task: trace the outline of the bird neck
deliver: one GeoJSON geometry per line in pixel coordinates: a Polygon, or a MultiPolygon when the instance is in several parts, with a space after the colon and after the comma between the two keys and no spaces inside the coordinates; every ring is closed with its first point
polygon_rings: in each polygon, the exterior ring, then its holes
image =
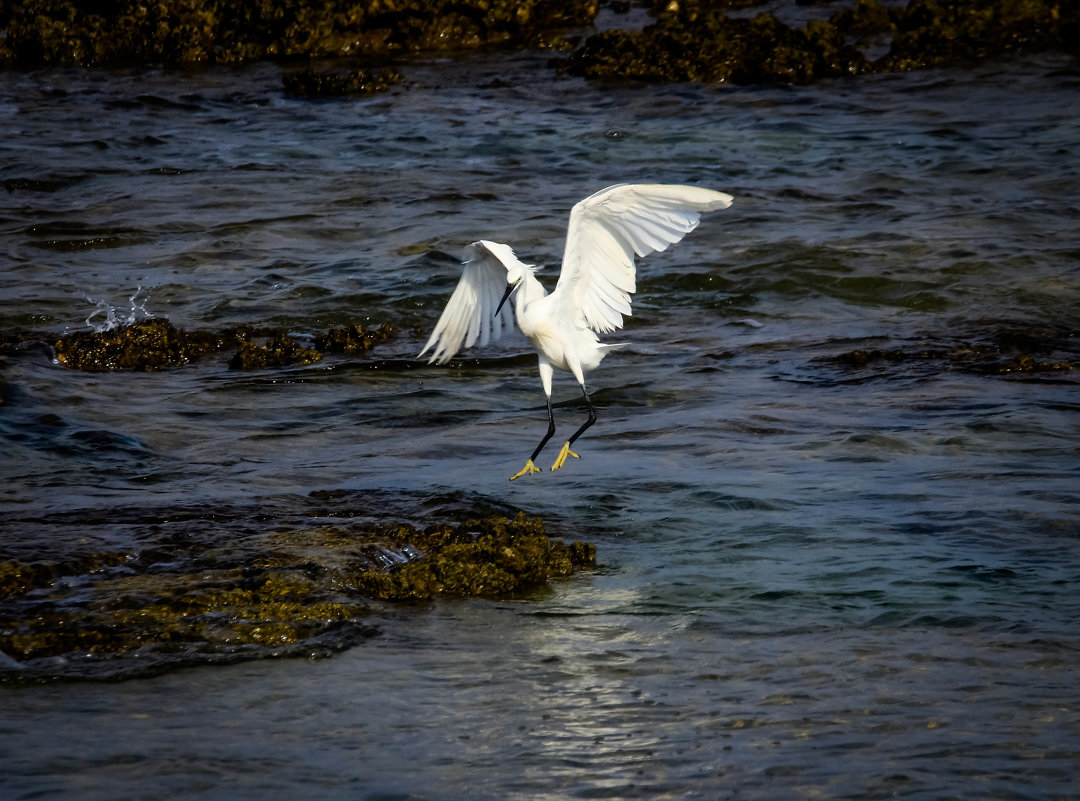
{"type": "Polygon", "coordinates": [[[526,306],[532,302],[547,295],[547,291],[539,281],[531,272],[527,272],[524,277],[514,296],[515,308],[519,315],[523,312],[526,306]]]}

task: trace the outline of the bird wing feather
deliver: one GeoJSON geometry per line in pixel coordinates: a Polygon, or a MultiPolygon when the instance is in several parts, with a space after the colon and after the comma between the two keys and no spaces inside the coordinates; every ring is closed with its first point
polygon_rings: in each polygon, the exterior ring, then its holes
{"type": "Polygon", "coordinates": [[[630,316],[630,296],[636,289],[634,257],[665,250],[697,227],[701,213],[729,207],[733,198],[724,193],[697,187],[673,185],[632,185],[620,184],[602,190],[576,204],[571,212],[561,274],[553,295],[570,310],[578,322],[597,332],[611,332],[623,326],[623,315],[630,316]]]}
{"type": "Polygon", "coordinates": [[[506,288],[508,267],[519,262],[510,247],[504,244],[481,240],[468,245],[464,250],[464,266],[462,275],[443,312],[419,356],[433,349],[428,363],[446,363],[464,347],[471,347],[478,342],[482,346],[498,340],[504,333],[514,327],[513,303],[506,303],[496,317],[495,312],[506,288]]]}

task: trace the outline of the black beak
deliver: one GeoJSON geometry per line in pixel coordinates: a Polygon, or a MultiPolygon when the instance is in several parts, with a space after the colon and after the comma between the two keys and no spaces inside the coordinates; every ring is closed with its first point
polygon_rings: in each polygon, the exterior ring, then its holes
{"type": "Polygon", "coordinates": [[[510,296],[514,289],[516,285],[508,283],[506,289],[502,298],[498,305],[496,310],[494,316],[497,317],[502,307],[510,296]]]}

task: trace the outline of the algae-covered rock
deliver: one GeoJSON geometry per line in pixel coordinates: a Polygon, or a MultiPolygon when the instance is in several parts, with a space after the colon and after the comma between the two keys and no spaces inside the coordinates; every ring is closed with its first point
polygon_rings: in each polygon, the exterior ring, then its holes
{"type": "Polygon", "coordinates": [[[230,369],[239,370],[250,370],[291,365],[309,365],[319,362],[323,356],[316,350],[304,347],[284,332],[275,336],[265,345],[259,345],[249,341],[243,342],[230,362],[230,369]]]}
{"type": "Polygon", "coordinates": [[[181,332],[164,318],[153,318],[110,330],[77,332],[61,336],[54,344],[58,361],[65,366],[84,371],[134,370],[143,371],[182,366],[207,353],[216,351],[226,346],[227,338],[203,332],[194,335],[181,332]]]}
{"type": "Polygon", "coordinates": [[[873,0],[858,0],[852,8],[836,10],[828,20],[811,20],[805,27],[790,27],[771,14],[760,14],[750,19],[725,16],[721,3],[685,2],[666,3],[657,21],[639,32],[611,29],[592,36],[561,65],[567,72],[581,76],[664,81],[690,81],[747,84],[778,82],[802,84],[823,78],[872,72],[890,72],[967,63],[1023,50],[1031,52],[1053,49],[1080,53],[1080,8],[1077,4],[1038,0],[911,0],[907,6],[885,6],[873,0]],[[885,34],[892,36],[888,52],[872,63],[855,45],[885,34]]]}
{"type": "Polygon", "coordinates": [[[299,72],[287,74],[283,78],[283,85],[287,92],[295,95],[314,98],[321,98],[377,94],[403,82],[403,76],[397,70],[383,69],[377,73],[361,70],[339,69],[319,71],[309,68],[299,72]]]}
{"type": "Polygon", "coordinates": [[[403,527],[392,540],[398,543],[408,544],[423,551],[425,557],[387,572],[367,569],[350,575],[347,580],[365,596],[383,599],[422,599],[440,595],[461,597],[480,596],[506,596],[545,584],[550,578],[570,575],[576,569],[595,565],[595,546],[577,541],[569,545],[547,538],[540,519],[530,520],[520,513],[513,520],[501,517],[472,520],[456,527],[439,526],[420,531],[403,527]]]}
{"type": "MultiPolygon", "coordinates": [[[[598,0],[256,0],[240,3],[223,0],[115,0],[87,3],[70,0],[13,0],[0,5],[0,67],[63,64],[84,66],[146,62],[170,64],[231,63],[263,59],[359,57],[423,50],[460,50],[501,44],[511,46],[563,46],[560,31],[590,24],[597,14],[598,0]]],[[[1076,3],[1051,0],[912,0],[905,6],[860,0],[802,28],[790,27],[768,13],[751,19],[725,17],[725,9],[754,5],[753,0],[657,0],[652,5],[659,18],[642,32],[607,30],[590,37],[564,67],[576,75],[654,80],[750,83],[777,82],[805,83],[825,77],[873,71],[898,71],[968,62],[1022,50],[1058,49],[1080,53],[1080,11],[1076,3]],[[872,64],[849,42],[884,33],[892,35],[890,51],[872,64]]],[[[383,85],[354,74],[352,78],[332,77],[289,78],[289,90],[312,96],[352,93],[383,85]]]]}
{"type": "MultiPolygon", "coordinates": [[[[108,330],[75,332],[61,336],[52,343],[58,362],[67,367],[84,371],[99,372],[120,370],[149,371],[181,367],[207,355],[236,350],[229,363],[232,369],[249,370],[289,365],[307,365],[319,362],[324,353],[355,355],[364,353],[377,344],[387,342],[396,330],[387,322],[376,329],[366,330],[359,324],[329,331],[314,337],[314,347],[304,347],[286,332],[242,326],[220,331],[178,329],[163,318],[152,318],[108,330]],[[255,338],[266,338],[265,344],[256,343],[255,338]]],[[[26,337],[18,332],[10,335],[12,343],[22,342],[26,337]]]]}
{"type": "Polygon", "coordinates": [[[73,0],[16,0],[0,4],[0,25],[8,34],[0,40],[0,64],[28,66],[44,64],[99,65],[126,62],[158,62],[167,64],[230,63],[271,58],[360,56],[414,50],[461,49],[503,43],[523,45],[557,29],[588,24],[598,11],[595,0],[290,0],[235,2],[231,0],[184,0],[84,2],[73,0]]]}
{"type": "Polygon", "coordinates": [[[750,19],[728,17],[716,8],[705,12],[678,12],[665,15],[639,33],[612,29],[588,38],[582,48],[572,54],[563,67],[567,72],[588,77],[611,77],[660,81],[689,81],[744,84],[768,82],[808,83],[820,78],[865,72],[868,68],[865,56],[845,42],[841,32],[826,20],[814,21],[805,28],[790,28],[772,14],[760,14],[750,19]]]}
{"type": "Polygon", "coordinates": [[[42,604],[31,620],[0,620],[0,650],[19,661],[59,656],[73,652],[116,655],[151,646],[180,648],[193,645],[202,648],[254,645],[285,646],[312,639],[344,623],[358,621],[367,611],[363,604],[338,599],[301,574],[285,571],[238,569],[201,571],[197,576],[144,574],[136,576],[119,576],[99,586],[99,603],[89,607],[66,604],[42,604]]]}
{"type": "Polygon", "coordinates": [[[1048,0],[997,0],[993,2],[972,2],[968,0],[913,0],[904,9],[892,11],[891,20],[894,32],[889,52],[874,65],[877,71],[891,72],[945,66],[983,60],[1022,50],[1034,52],[1050,49],[1059,49],[1073,53],[1080,52],[1080,10],[1076,3],[1053,2],[1048,0]]]}
{"type": "Polygon", "coordinates": [[[393,336],[395,331],[393,325],[389,323],[382,323],[379,328],[372,330],[366,330],[362,324],[355,324],[341,328],[335,328],[315,338],[315,348],[322,352],[349,355],[363,354],[377,344],[385,342],[393,336]]]}
{"type": "Polygon", "coordinates": [[[902,7],[884,5],[876,0],[858,0],[853,7],[837,10],[830,18],[830,22],[845,34],[854,36],[863,40],[895,30],[894,16],[902,12],[902,7]]]}
{"type": "Polygon", "coordinates": [[[820,357],[816,361],[856,370],[875,368],[917,368],[931,372],[958,371],[985,375],[1052,374],[1064,376],[1080,369],[1080,331],[1044,325],[1009,322],[970,325],[967,331],[960,330],[953,336],[927,336],[917,341],[884,347],[864,347],[820,357]]]}
{"type": "Polygon", "coordinates": [[[55,581],[64,577],[84,574],[123,564],[128,557],[125,553],[113,551],[101,551],[66,560],[36,560],[31,562],[15,559],[0,561],[0,601],[6,598],[22,595],[32,590],[48,586],[55,581]]]}
{"type": "Polygon", "coordinates": [[[221,519],[170,514],[167,527],[151,522],[131,552],[78,550],[63,558],[37,558],[0,549],[0,682],[76,678],[113,678],[159,672],[181,665],[294,655],[330,655],[374,633],[366,621],[378,601],[446,596],[512,597],[595,563],[595,546],[577,542],[570,545],[549,538],[540,519],[496,515],[420,529],[400,522],[275,527],[269,516],[256,528],[246,514],[232,531],[221,519]]]}

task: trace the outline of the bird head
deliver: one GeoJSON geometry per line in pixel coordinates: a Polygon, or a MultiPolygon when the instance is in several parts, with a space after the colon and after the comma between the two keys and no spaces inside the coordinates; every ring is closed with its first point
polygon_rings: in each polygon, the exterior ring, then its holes
{"type": "Polygon", "coordinates": [[[523,284],[527,275],[531,275],[536,269],[534,265],[525,264],[518,259],[511,247],[505,244],[484,240],[479,240],[466,247],[464,253],[466,264],[480,261],[492,266],[496,263],[501,264],[506,271],[506,284],[505,291],[496,309],[494,316],[498,316],[505,303],[517,288],[523,284]]]}
{"type": "Polygon", "coordinates": [[[508,270],[506,289],[496,309],[494,316],[497,318],[503,306],[523,280],[524,274],[518,269],[518,276],[514,276],[515,269],[508,270]]]}
{"type": "Polygon", "coordinates": [[[485,246],[496,256],[506,269],[506,286],[505,291],[496,309],[495,316],[497,316],[506,302],[514,292],[518,288],[524,283],[526,276],[532,273],[536,267],[521,262],[510,247],[504,244],[484,241],[485,246]]]}

